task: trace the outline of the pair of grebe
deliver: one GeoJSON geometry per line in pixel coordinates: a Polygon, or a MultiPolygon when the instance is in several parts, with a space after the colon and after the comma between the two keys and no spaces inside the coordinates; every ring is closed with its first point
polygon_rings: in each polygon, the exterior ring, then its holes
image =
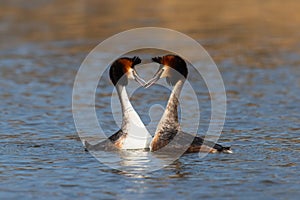
{"type": "Polygon", "coordinates": [[[166,56],[152,58],[152,60],[160,65],[159,69],[151,80],[146,83],[142,78],[140,78],[135,69],[135,65],[140,64],[141,60],[137,57],[130,58],[126,57],[117,59],[111,66],[109,72],[110,78],[118,93],[122,109],[123,116],[121,129],[111,136],[106,140],[95,145],[92,145],[87,142],[85,144],[87,150],[109,149],[113,148],[122,149],[150,149],[150,151],[157,151],[161,149],[172,151],[186,149],[184,153],[203,152],[209,152],[214,153],[216,152],[231,153],[230,147],[223,147],[222,145],[207,141],[200,137],[187,133],[181,131],[180,125],[178,119],[178,101],[183,85],[188,74],[188,71],[186,63],[182,58],[176,55],[164,55],[166,56]],[[154,137],[151,136],[137,113],[134,109],[129,100],[126,90],[126,85],[128,84],[128,80],[134,80],[146,88],[156,83],[161,78],[166,78],[166,80],[173,88],[165,110],[156,130],[154,137]]]}

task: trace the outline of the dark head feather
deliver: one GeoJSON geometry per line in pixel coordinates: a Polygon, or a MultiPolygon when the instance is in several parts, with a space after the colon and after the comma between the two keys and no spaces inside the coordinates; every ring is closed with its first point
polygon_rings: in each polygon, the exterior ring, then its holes
{"type": "Polygon", "coordinates": [[[141,59],[138,57],[136,56],[132,58],[132,62],[133,62],[131,67],[134,68],[134,66],[141,63],[141,59]]]}
{"type": "Polygon", "coordinates": [[[179,79],[182,79],[182,77],[187,78],[188,72],[187,65],[186,63],[180,56],[176,55],[169,54],[162,57],[156,57],[152,58],[153,61],[158,63],[169,67],[173,69],[169,72],[169,76],[166,77],[166,79],[167,83],[171,85],[175,85],[179,79]]]}
{"type": "Polygon", "coordinates": [[[154,57],[153,56],[152,61],[157,63],[162,64],[162,57],[154,57]]]}
{"type": "Polygon", "coordinates": [[[134,66],[140,63],[141,63],[141,59],[138,57],[128,58],[130,57],[122,57],[113,62],[110,68],[109,72],[110,78],[113,84],[116,85],[117,83],[121,85],[126,85],[128,84],[128,80],[126,75],[125,75],[129,70],[130,68],[134,68],[134,66]]]}

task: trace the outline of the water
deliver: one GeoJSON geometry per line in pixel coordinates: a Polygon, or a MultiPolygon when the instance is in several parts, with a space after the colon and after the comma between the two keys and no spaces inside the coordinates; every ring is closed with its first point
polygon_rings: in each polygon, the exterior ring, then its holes
{"type": "MultiPolygon", "coordinates": [[[[152,7],[145,6],[147,2],[135,1],[121,5],[108,1],[91,1],[87,3],[80,1],[45,1],[2,1],[0,16],[1,21],[0,30],[0,83],[1,87],[0,120],[1,143],[0,148],[0,199],[29,199],[36,198],[69,199],[73,198],[100,199],[164,198],[249,199],[296,199],[299,195],[300,109],[300,81],[299,58],[300,52],[299,33],[299,2],[287,1],[283,4],[276,1],[261,2],[255,1],[240,3],[234,1],[220,2],[206,2],[190,1],[186,2],[164,1],[157,3],[152,7]],[[85,151],[75,129],[71,107],[72,87],[77,70],[87,53],[101,41],[107,37],[124,30],[142,26],[161,26],[175,29],[191,36],[200,42],[212,56],[219,68],[225,84],[228,100],[226,121],[220,143],[231,145],[235,154],[211,154],[202,159],[196,154],[185,155],[165,168],[145,174],[138,174],[117,171],[102,164],[85,151]]],[[[116,128],[114,123],[108,123],[106,128],[113,132],[116,128]]],[[[98,101],[98,114],[105,112],[98,101]]],[[[144,110],[144,105],[135,104],[137,109],[144,110]]],[[[205,93],[202,100],[209,100],[205,93]]],[[[209,110],[202,115],[209,116],[209,110]]],[[[147,122],[147,116],[143,116],[147,122]]]]}

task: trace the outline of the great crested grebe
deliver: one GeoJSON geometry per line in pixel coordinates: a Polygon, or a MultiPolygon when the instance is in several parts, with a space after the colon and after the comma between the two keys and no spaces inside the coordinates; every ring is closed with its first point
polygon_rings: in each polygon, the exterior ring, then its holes
{"type": "Polygon", "coordinates": [[[176,55],[166,55],[162,57],[156,57],[152,58],[153,61],[160,64],[160,68],[156,73],[153,78],[148,81],[143,87],[149,87],[161,78],[166,78],[167,83],[174,87],[169,98],[166,108],[160,121],[158,125],[153,139],[150,145],[150,151],[156,151],[163,148],[163,147],[170,150],[178,148],[182,148],[181,144],[187,149],[185,153],[202,152],[209,152],[213,153],[217,152],[232,153],[230,147],[223,147],[222,145],[216,144],[212,142],[206,141],[200,137],[195,137],[194,135],[187,133],[181,131],[180,125],[178,121],[178,101],[183,85],[188,74],[188,71],[186,63],[182,58],[176,55]],[[175,143],[170,141],[175,140],[175,143]]]}
{"type": "Polygon", "coordinates": [[[139,84],[144,85],[145,81],[141,79],[134,68],[136,65],[141,63],[141,59],[137,57],[130,58],[126,57],[122,57],[113,62],[110,68],[109,73],[110,78],[117,91],[120,100],[122,111],[122,122],[121,129],[107,139],[97,144],[92,145],[85,141],[85,146],[87,150],[94,150],[107,149],[110,147],[114,147],[118,149],[148,149],[151,141],[152,137],[147,130],[142,121],[130,102],[126,89],[126,85],[128,84],[128,80],[131,79],[137,81],[139,84]]]}

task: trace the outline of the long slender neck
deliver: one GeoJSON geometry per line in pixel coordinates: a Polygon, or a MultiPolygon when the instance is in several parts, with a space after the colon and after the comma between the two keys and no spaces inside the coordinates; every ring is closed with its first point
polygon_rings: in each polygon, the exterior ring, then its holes
{"type": "MultiPolygon", "coordinates": [[[[132,110],[134,110],[132,104],[130,102],[125,86],[121,85],[117,85],[116,87],[119,98],[121,105],[123,117],[125,116],[124,115],[125,111],[132,110]]],[[[124,117],[123,119],[124,122],[124,117]]]]}
{"type": "Polygon", "coordinates": [[[178,121],[178,108],[179,98],[184,82],[183,80],[179,80],[175,85],[172,91],[170,96],[165,110],[162,117],[156,130],[156,134],[157,133],[161,131],[165,131],[167,130],[176,132],[180,130],[180,125],[178,121]]]}
{"type": "Polygon", "coordinates": [[[140,147],[144,148],[148,148],[149,144],[151,140],[151,136],[137,113],[130,102],[125,86],[120,85],[116,85],[116,87],[119,97],[121,105],[122,111],[122,125],[121,130],[122,128],[123,133],[127,135],[127,140],[124,145],[124,148],[140,148],[140,147]]]}
{"type": "Polygon", "coordinates": [[[122,130],[125,131],[128,124],[129,123],[134,122],[134,123],[136,126],[145,127],[139,116],[135,110],[130,102],[125,86],[119,85],[116,86],[120,101],[122,110],[122,130]]]}

